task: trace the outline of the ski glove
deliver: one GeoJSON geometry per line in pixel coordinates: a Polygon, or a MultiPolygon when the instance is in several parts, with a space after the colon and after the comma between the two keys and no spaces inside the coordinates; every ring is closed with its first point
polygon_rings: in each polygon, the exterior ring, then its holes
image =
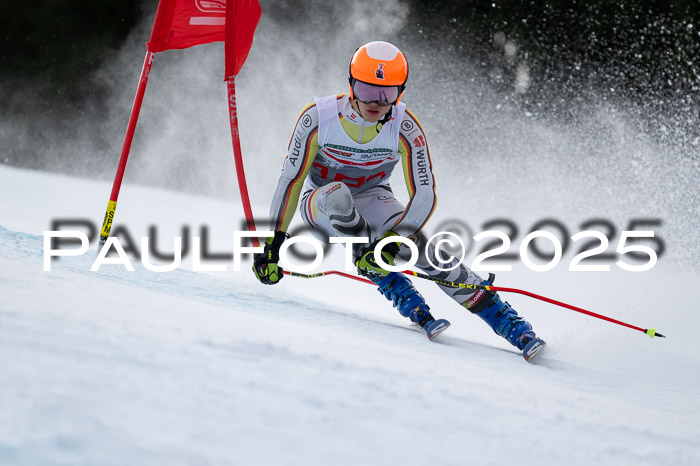
{"type": "MultiPolygon", "coordinates": [[[[373,280],[377,280],[386,277],[390,272],[380,267],[375,260],[374,255],[377,244],[382,240],[391,236],[399,236],[394,232],[390,230],[383,234],[380,238],[371,243],[361,251],[355,262],[357,268],[358,274],[365,276],[373,280]]],[[[386,244],[382,249],[381,254],[383,261],[390,265],[394,265],[395,258],[399,251],[400,247],[398,243],[393,242],[386,244]]]]}
{"type": "Polygon", "coordinates": [[[274,237],[268,237],[265,241],[264,253],[254,254],[254,259],[253,270],[257,279],[264,284],[271,285],[278,283],[284,276],[282,268],[278,266],[280,247],[287,237],[286,233],[281,231],[276,231],[274,237]]]}

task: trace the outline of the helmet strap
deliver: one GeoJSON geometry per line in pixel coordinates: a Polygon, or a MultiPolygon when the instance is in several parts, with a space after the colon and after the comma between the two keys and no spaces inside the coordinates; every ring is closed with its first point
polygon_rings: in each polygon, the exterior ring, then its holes
{"type": "Polygon", "coordinates": [[[359,103],[357,98],[352,98],[351,100],[354,105],[351,105],[354,111],[355,110],[364,120],[365,118],[360,109],[359,103]]]}
{"type": "Polygon", "coordinates": [[[356,104],[351,108],[354,110],[361,116],[363,120],[366,120],[365,116],[362,114],[362,110],[360,110],[360,104],[358,100],[359,99],[352,99],[352,101],[356,104]]]}
{"type": "MultiPolygon", "coordinates": [[[[392,114],[394,103],[389,110],[382,119],[377,122],[377,132],[381,131],[378,125],[384,125],[392,118],[392,114]]],[[[350,100],[354,103],[353,108],[362,118],[366,120],[365,116],[361,112],[359,103],[357,97],[350,100]]]]}
{"type": "Polygon", "coordinates": [[[380,126],[381,124],[382,126],[385,124],[389,121],[391,121],[393,108],[395,104],[392,104],[392,106],[382,119],[378,121],[375,127],[377,132],[379,133],[381,129],[380,126]]]}

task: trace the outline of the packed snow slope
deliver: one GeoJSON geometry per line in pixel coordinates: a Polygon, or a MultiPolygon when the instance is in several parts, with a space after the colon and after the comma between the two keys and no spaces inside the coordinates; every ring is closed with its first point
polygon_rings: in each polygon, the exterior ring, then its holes
{"type": "MultiPolygon", "coordinates": [[[[454,323],[435,343],[413,330],[372,287],[336,276],[307,280],[287,277],[275,288],[257,284],[246,262],[239,273],[225,260],[226,272],[193,272],[190,259],[172,273],[150,272],[135,258],[133,273],[114,263],[89,271],[97,253],[94,244],[86,255],[53,260],[50,272],[43,271],[43,234],[55,219],[80,218],[101,223],[110,186],[106,183],[0,167],[0,465],[445,465],[526,463],[552,465],[700,465],[700,405],[697,339],[699,294],[697,272],[675,272],[662,261],[650,272],[571,273],[563,266],[542,274],[516,265],[513,272],[499,274],[497,284],[529,290],[644,327],[655,327],[669,338],[660,339],[515,294],[505,296],[550,344],[538,364],[530,364],[480,321],[447,299],[430,283],[414,280],[436,314],[454,323]]],[[[232,232],[240,228],[241,208],[235,204],[125,184],[116,217],[135,238],[145,235],[149,225],[156,225],[160,249],[169,252],[183,225],[209,227],[211,251],[230,253],[232,232]]],[[[322,265],[328,269],[342,269],[342,251],[334,251],[322,265]]]]}

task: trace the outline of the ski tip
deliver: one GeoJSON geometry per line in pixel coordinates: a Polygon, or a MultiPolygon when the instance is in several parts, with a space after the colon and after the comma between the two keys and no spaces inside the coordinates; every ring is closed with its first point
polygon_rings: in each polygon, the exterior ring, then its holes
{"type": "Polygon", "coordinates": [[[527,362],[531,362],[539,355],[546,345],[546,341],[536,338],[529,342],[523,349],[522,353],[523,357],[527,362]]]}
{"type": "Polygon", "coordinates": [[[655,336],[661,338],[666,338],[665,336],[655,331],[657,330],[654,329],[646,329],[645,332],[648,335],[653,339],[655,336]]]}
{"type": "Polygon", "coordinates": [[[444,319],[438,319],[432,323],[426,333],[430,341],[432,341],[439,335],[446,330],[451,326],[450,322],[444,319]]]}

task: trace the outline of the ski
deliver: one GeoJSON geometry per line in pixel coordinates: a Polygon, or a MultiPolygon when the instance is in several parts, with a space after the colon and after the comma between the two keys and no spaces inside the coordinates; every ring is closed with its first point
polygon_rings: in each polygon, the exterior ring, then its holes
{"type": "Polygon", "coordinates": [[[523,357],[527,362],[531,362],[539,355],[546,345],[545,341],[539,338],[535,338],[528,343],[523,349],[522,352],[523,357]]]}
{"type": "Polygon", "coordinates": [[[427,336],[430,341],[432,341],[439,335],[444,331],[451,326],[450,322],[444,319],[437,319],[427,324],[423,327],[415,323],[411,324],[415,329],[423,332],[427,336]]]}

